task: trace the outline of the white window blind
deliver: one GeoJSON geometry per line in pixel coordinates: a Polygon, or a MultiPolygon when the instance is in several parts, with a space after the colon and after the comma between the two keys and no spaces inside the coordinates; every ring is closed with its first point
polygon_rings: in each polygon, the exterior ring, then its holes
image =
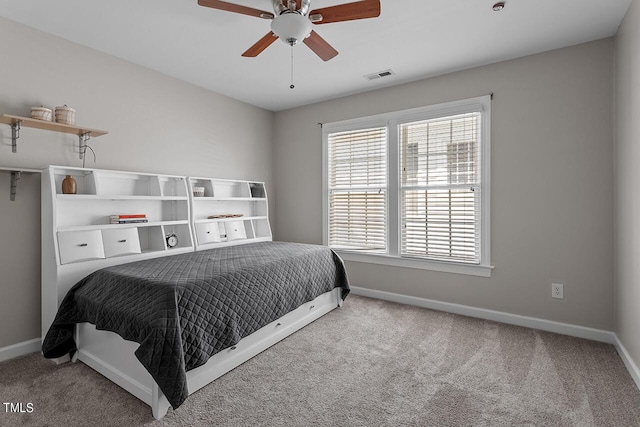
{"type": "Polygon", "coordinates": [[[387,251],[387,217],[386,213],[387,193],[387,130],[385,126],[331,133],[327,137],[329,199],[328,220],[328,236],[329,246],[333,248],[382,253],[387,251]]]}
{"type": "Polygon", "coordinates": [[[489,277],[493,268],[491,264],[491,223],[490,219],[491,177],[491,95],[478,97],[323,124],[323,243],[337,250],[344,260],[489,277]]]}
{"type": "Polygon", "coordinates": [[[400,255],[404,256],[476,264],[480,264],[481,232],[481,187],[480,176],[481,112],[463,114],[407,123],[399,125],[399,134],[401,169],[401,220],[400,255]]]}

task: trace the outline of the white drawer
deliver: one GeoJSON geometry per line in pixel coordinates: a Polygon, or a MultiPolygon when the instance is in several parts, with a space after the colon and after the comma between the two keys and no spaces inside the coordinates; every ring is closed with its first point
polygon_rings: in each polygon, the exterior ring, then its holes
{"type": "Polygon", "coordinates": [[[121,228],[106,229],[102,230],[102,237],[105,255],[107,258],[122,255],[142,253],[137,228],[121,228]]]}
{"type": "Polygon", "coordinates": [[[105,258],[102,239],[102,235],[100,230],[91,230],[89,231],[76,231],[58,232],[58,244],[61,264],[65,264],[78,261],[105,258]]]}
{"type": "Polygon", "coordinates": [[[225,227],[228,241],[241,240],[246,239],[246,232],[244,224],[244,221],[230,221],[225,223],[225,227]]]}
{"type": "Polygon", "coordinates": [[[219,227],[217,222],[211,222],[207,223],[197,223],[195,226],[196,230],[196,234],[199,244],[213,243],[221,241],[220,236],[220,232],[219,227]]]}

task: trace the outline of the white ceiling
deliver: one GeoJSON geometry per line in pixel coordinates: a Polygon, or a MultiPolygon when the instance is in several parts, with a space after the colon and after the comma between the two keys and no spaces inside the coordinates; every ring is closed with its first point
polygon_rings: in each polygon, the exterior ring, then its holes
{"type": "MultiPolygon", "coordinates": [[[[494,12],[491,6],[498,0],[381,0],[381,14],[379,18],[314,26],[315,30],[339,51],[339,56],[325,63],[303,44],[294,47],[294,69],[295,89],[290,89],[290,47],[278,40],[256,58],[243,58],[240,54],[270,30],[268,20],[202,7],[192,0],[0,0],[0,16],[10,19],[245,102],[273,111],[278,111],[320,101],[549,50],[577,44],[614,35],[632,0],[507,0],[504,11],[494,12]],[[371,81],[362,76],[392,68],[396,75],[371,81]]],[[[271,12],[271,0],[232,0],[236,3],[271,12]]],[[[311,9],[346,3],[353,0],[312,0],[311,9]]]]}

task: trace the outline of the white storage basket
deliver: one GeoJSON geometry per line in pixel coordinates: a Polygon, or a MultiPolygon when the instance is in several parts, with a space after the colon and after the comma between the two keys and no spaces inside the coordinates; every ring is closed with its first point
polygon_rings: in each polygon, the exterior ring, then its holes
{"type": "Polygon", "coordinates": [[[52,110],[43,106],[39,106],[41,107],[32,107],[31,110],[31,118],[34,119],[42,120],[47,121],[52,121],[53,114],[52,110]]]}
{"type": "Polygon", "coordinates": [[[205,187],[199,186],[194,186],[193,189],[193,193],[194,197],[204,197],[205,191],[205,187]]]}
{"type": "Polygon", "coordinates": [[[76,113],[75,109],[71,108],[66,105],[62,106],[55,107],[55,122],[70,125],[75,125],[76,117],[76,113]]]}

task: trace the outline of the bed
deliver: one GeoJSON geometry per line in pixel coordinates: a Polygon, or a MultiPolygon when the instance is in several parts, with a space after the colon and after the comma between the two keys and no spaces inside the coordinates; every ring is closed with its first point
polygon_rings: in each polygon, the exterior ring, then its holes
{"type": "Polygon", "coordinates": [[[217,248],[111,266],[91,273],[71,288],[63,300],[43,343],[44,357],[58,358],[68,354],[90,366],[150,405],[156,420],[164,416],[170,404],[176,410],[190,394],[292,333],[340,305],[350,291],[343,262],[330,248],[314,245],[267,241],[217,248]]]}

